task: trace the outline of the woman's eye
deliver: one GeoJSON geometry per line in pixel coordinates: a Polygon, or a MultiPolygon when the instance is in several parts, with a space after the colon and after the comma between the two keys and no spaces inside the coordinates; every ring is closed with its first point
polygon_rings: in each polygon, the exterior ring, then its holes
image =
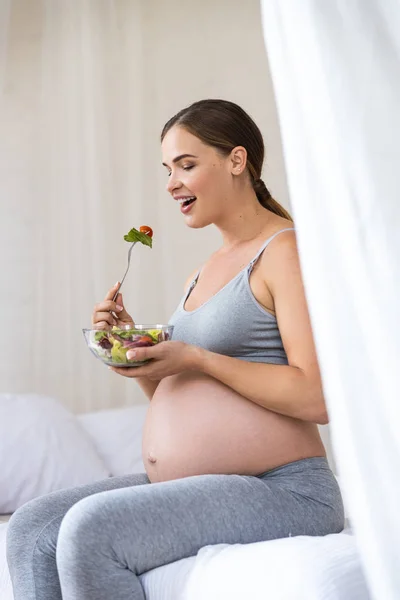
{"type": "MultiPolygon", "coordinates": [[[[192,169],[196,165],[186,165],[188,166],[183,166],[182,169],[186,171],[188,171],[192,169]]],[[[167,177],[170,177],[172,173],[172,171],[171,171],[167,173],[167,177]]]]}

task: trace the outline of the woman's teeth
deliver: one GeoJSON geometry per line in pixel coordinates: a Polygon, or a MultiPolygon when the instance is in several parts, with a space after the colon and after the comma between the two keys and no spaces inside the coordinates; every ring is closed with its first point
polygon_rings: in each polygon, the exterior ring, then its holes
{"type": "Polygon", "coordinates": [[[193,197],[189,197],[182,199],[178,200],[178,202],[182,205],[186,206],[195,200],[196,200],[196,197],[194,195],[193,197]]]}
{"type": "Polygon", "coordinates": [[[193,206],[196,200],[196,197],[189,197],[178,201],[180,202],[181,208],[181,212],[185,214],[192,210],[192,206],[193,206]]]}

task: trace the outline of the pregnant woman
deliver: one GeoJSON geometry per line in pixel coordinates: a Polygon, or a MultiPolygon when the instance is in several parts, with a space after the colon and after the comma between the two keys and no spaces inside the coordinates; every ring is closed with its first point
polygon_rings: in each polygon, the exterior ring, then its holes
{"type": "MultiPolygon", "coordinates": [[[[112,369],[120,376],[136,379],[150,401],[143,439],[143,457],[147,474],[129,475],[47,495],[27,503],[11,518],[8,541],[8,558],[16,600],[145,600],[138,574],[194,554],[204,545],[246,543],[298,535],[323,535],[341,531],[344,524],[343,506],[337,483],[328,465],[316,424],[328,422],[301,275],[293,223],[284,209],[273,199],[260,177],[265,154],[261,133],[253,121],[238,105],[220,100],[202,100],[182,110],[166,124],[161,135],[163,161],[168,177],[167,189],[172,198],[171,209],[180,209],[187,227],[200,228],[214,224],[222,235],[222,246],[187,281],[182,299],[170,322],[175,326],[173,339],[150,348],[140,348],[128,355],[129,360],[151,358],[151,362],[136,368],[112,369]]],[[[125,309],[121,293],[113,303],[114,287],[93,312],[93,326],[103,328],[134,322],[125,309]]]]}

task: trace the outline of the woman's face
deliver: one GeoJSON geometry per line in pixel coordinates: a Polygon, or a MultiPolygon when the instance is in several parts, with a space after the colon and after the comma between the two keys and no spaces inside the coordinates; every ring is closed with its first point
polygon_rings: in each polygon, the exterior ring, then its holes
{"type": "Polygon", "coordinates": [[[174,126],[168,131],[162,143],[162,161],[168,172],[167,190],[175,200],[177,207],[182,213],[188,226],[194,228],[201,228],[213,223],[218,223],[229,208],[229,199],[232,188],[232,164],[229,156],[225,157],[214,148],[203,143],[200,139],[178,126],[174,126]]]}

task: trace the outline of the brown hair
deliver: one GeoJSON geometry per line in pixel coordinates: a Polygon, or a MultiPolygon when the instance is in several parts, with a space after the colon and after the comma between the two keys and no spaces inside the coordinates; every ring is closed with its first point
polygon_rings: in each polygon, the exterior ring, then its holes
{"type": "Polygon", "coordinates": [[[247,113],[235,103],[217,99],[207,99],[196,102],[180,111],[165,124],[161,134],[161,142],[172,126],[179,125],[208,145],[212,146],[227,156],[236,146],[243,146],[247,152],[247,167],[254,190],[261,205],[272,212],[282,217],[292,220],[290,215],[271,195],[261,177],[261,173],[264,159],[264,144],[261,132],[255,123],[247,113]]]}

